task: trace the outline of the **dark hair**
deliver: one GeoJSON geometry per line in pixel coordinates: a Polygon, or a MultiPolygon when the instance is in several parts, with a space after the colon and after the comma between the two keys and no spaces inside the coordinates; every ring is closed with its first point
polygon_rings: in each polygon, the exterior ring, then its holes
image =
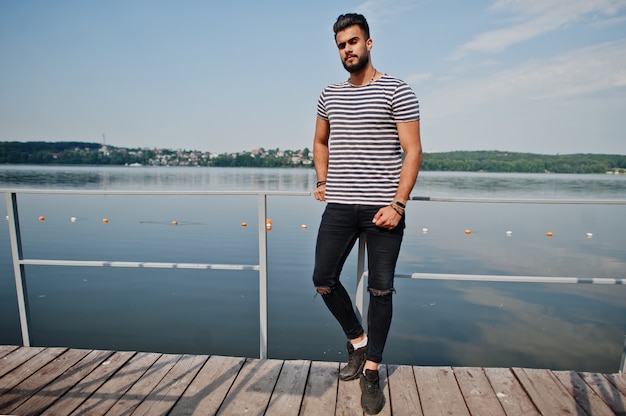
{"type": "Polygon", "coordinates": [[[338,16],[337,20],[333,26],[333,30],[335,35],[339,32],[351,26],[355,25],[359,26],[365,35],[366,39],[370,38],[369,26],[364,16],[360,14],[354,13],[349,13],[338,16]]]}

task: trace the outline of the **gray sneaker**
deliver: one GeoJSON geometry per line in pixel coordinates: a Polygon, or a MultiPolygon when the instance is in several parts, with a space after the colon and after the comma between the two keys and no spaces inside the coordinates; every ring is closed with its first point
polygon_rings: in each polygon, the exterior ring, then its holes
{"type": "Polygon", "coordinates": [[[366,414],[376,414],[380,412],[384,406],[384,396],[379,384],[379,375],[377,370],[371,370],[367,369],[365,372],[360,374],[361,402],[362,408],[366,414]]]}
{"type": "Polygon", "coordinates": [[[345,381],[353,380],[359,377],[363,370],[363,367],[365,363],[365,357],[366,347],[359,348],[355,350],[351,343],[348,340],[347,344],[348,358],[348,364],[340,369],[339,376],[340,380],[345,381]]]}

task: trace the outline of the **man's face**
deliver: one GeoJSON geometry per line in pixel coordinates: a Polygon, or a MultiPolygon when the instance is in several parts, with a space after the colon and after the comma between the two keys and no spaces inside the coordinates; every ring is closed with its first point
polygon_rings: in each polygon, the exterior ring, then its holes
{"type": "Polygon", "coordinates": [[[365,39],[364,33],[357,25],[353,25],[337,33],[335,38],[341,60],[344,67],[348,72],[353,73],[365,68],[369,61],[369,53],[372,43],[372,39],[365,39]]]}

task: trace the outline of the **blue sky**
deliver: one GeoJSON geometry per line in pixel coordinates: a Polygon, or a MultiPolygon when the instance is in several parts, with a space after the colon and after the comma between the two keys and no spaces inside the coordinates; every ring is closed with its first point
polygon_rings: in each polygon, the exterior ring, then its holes
{"type": "Polygon", "coordinates": [[[316,101],[324,85],[347,79],[333,42],[332,25],[339,14],[356,11],[368,17],[373,41],[372,62],[378,70],[404,79],[413,87],[421,103],[423,148],[427,152],[458,150],[495,150],[552,154],[593,153],[626,154],[626,0],[367,0],[265,1],[55,0],[1,0],[0,5],[0,141],[103,141],[113,146],[183,148],[221,153],[263,148],[300,149],[312,146],[316,101]]]}

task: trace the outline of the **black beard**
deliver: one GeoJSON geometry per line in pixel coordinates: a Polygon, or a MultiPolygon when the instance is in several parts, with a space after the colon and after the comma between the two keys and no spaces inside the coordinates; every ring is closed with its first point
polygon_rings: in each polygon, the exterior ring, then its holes
{"type": "Polygon", "coordinates": [[[369,61],[369,56],[365,55],[356,62],[355,64],[351,65],[347,65],[345,61],[341,61],[345,69],[350,73],[354,73],[358,72],[362,70],[368,65],[369,61]]]}

